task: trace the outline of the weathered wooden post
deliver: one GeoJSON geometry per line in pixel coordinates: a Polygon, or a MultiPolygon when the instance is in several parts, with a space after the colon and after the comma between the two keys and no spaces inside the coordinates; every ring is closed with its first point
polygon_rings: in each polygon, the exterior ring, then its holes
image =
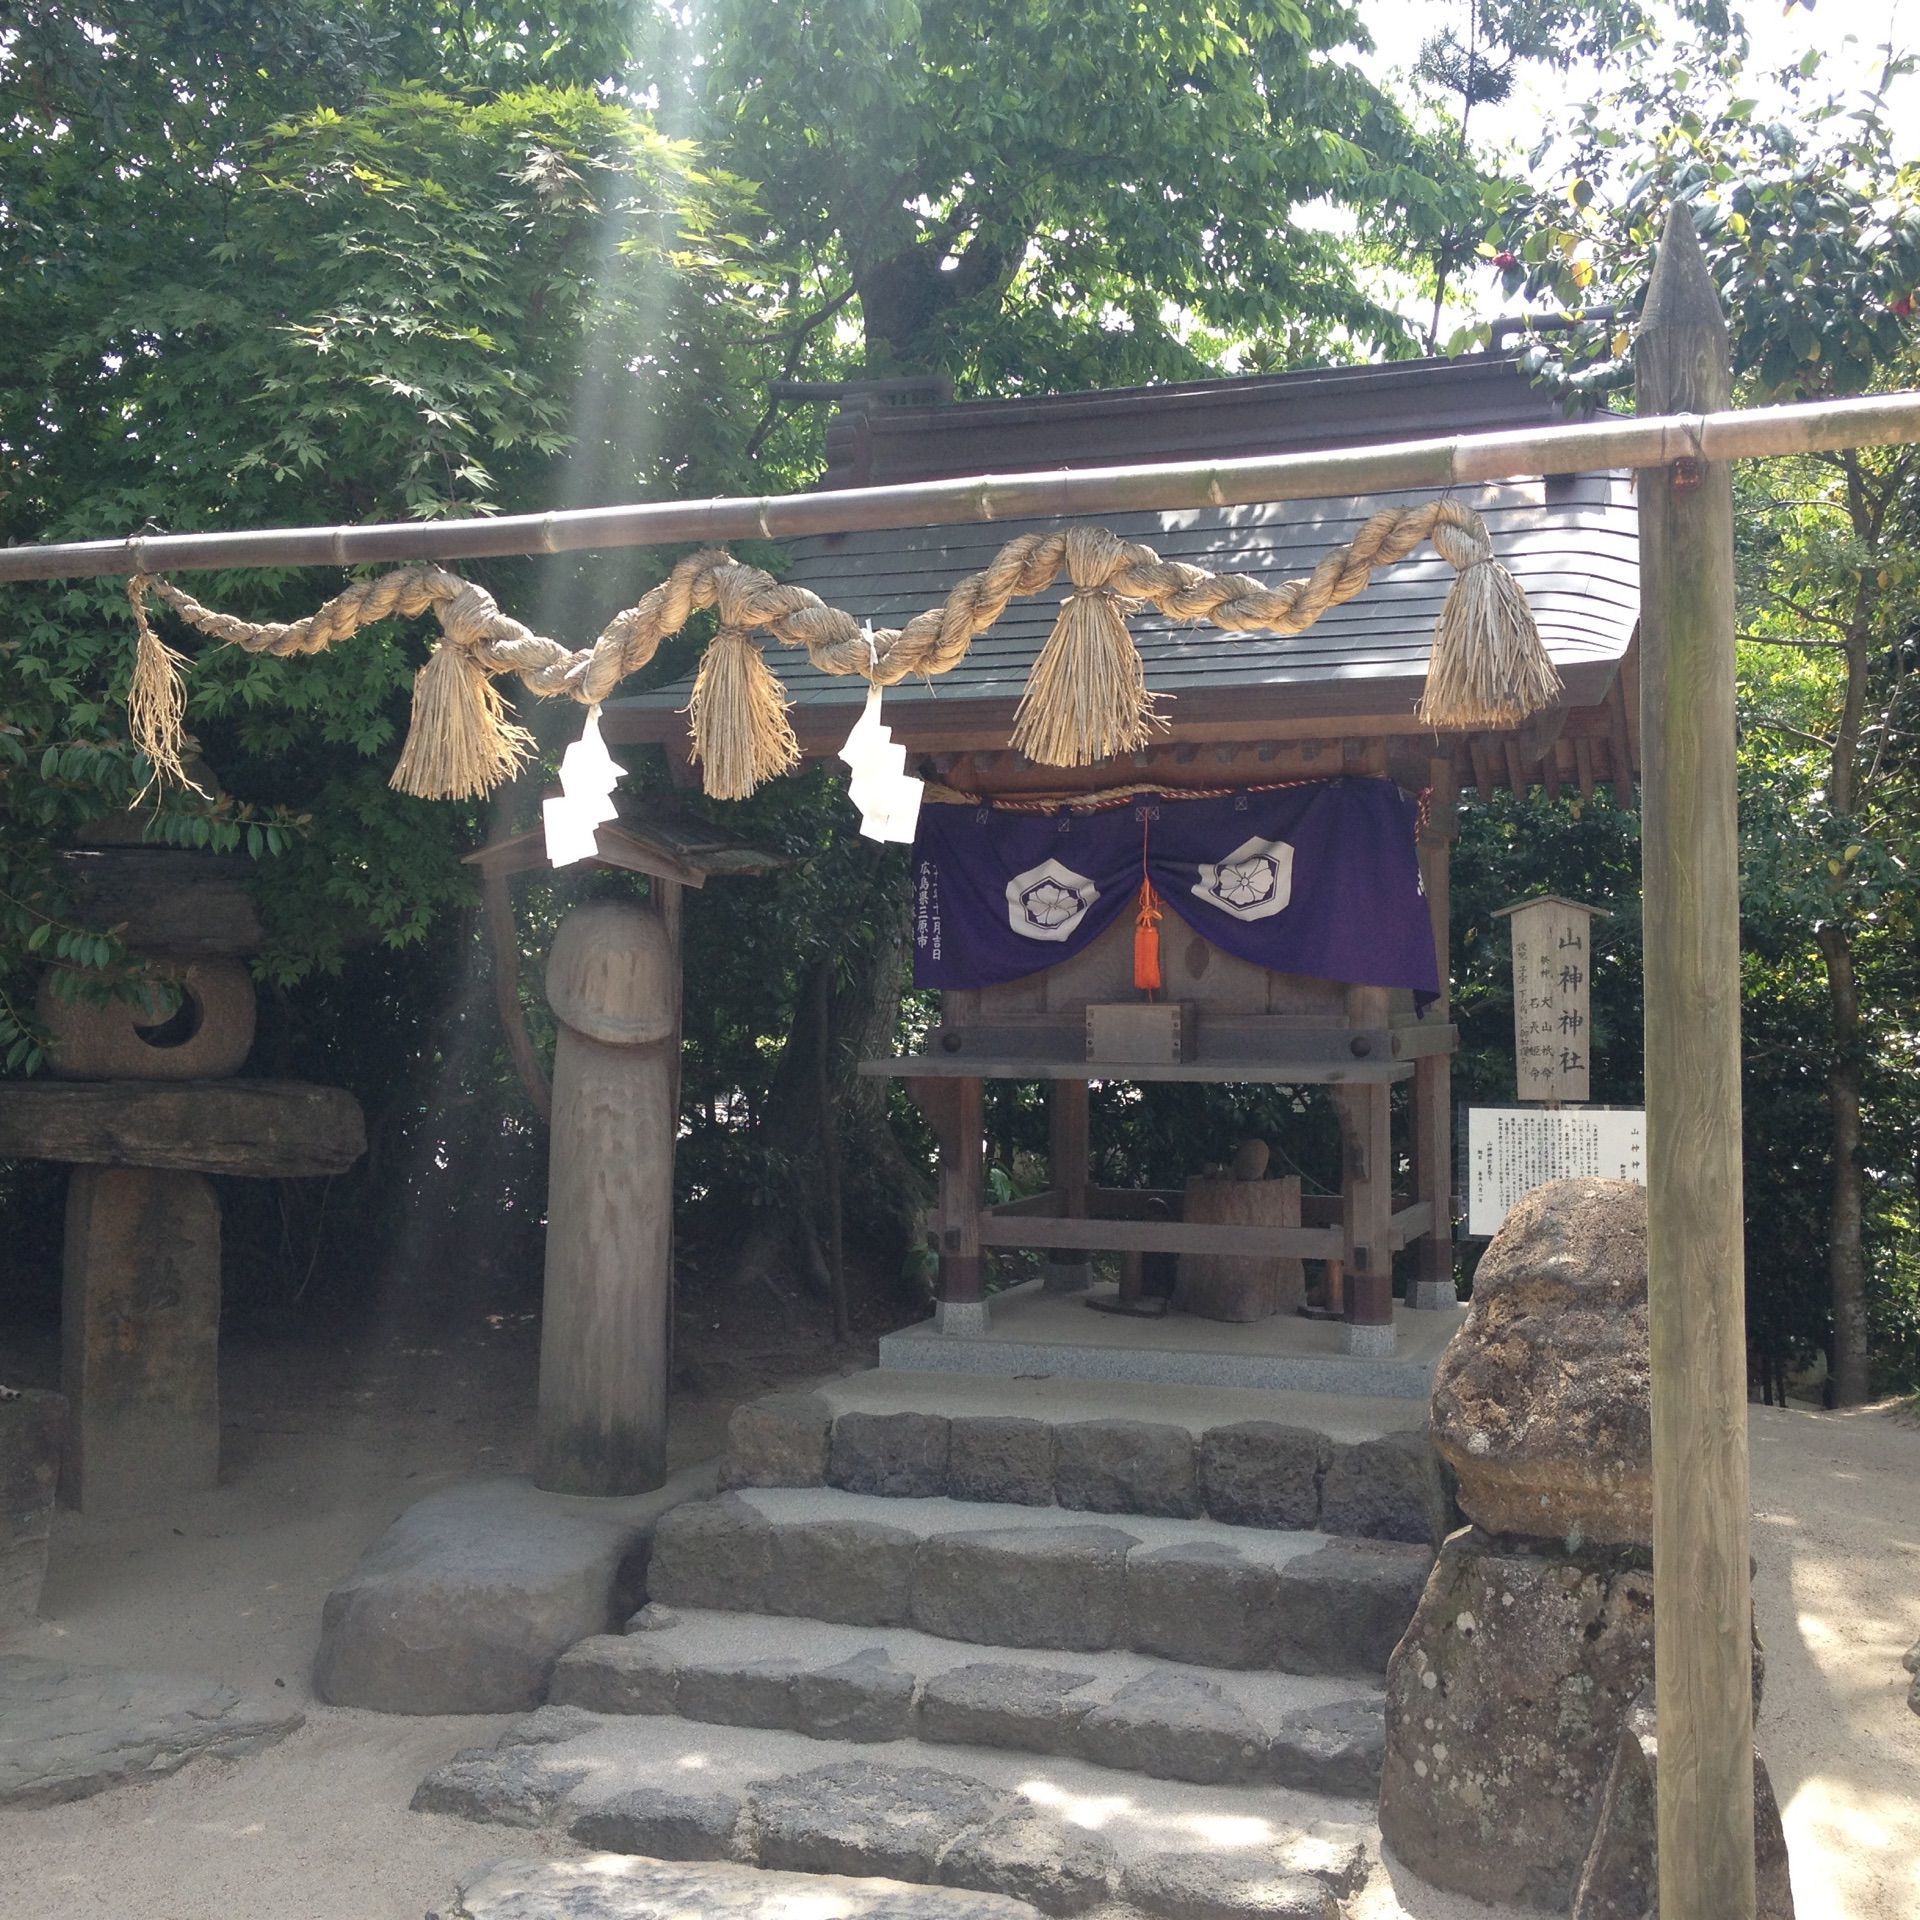
{"type": "Polygon", "coordinates": [[[548,959],[545,988],[559,1024],[552,1084],[549,1190],[535,1475],[539,1487],[569,1494],[620,1495],[656,1487],[665,1479],[679,962],[671,926],[657,907],[609,899],[578,906],[563,920],[548,959]]]}
{"type": "MultiPolygon", "coordinates": [[[[1684,458],[1641,471],[1643,855],[1656,1693],[1661,1761],[1658,1780],[1659,1907],[1664,1920],[1751,1920],[1755,1910],[1748,1448],[1744,1303],[1731,474],[1726,463],[1684,458]]],[[[1727,328],[1689,215],[1679,205],[1670,213],[1636,348],[1637,406],[1642,413],[1701,413],[1729,406],[1731,381],[1727,328]]]]}

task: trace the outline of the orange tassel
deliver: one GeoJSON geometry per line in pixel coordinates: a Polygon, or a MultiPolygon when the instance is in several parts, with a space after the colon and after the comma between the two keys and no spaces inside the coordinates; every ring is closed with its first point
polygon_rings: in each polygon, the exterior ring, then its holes
{"type": "Polygon", "coordinates": [[[1143,878],[1137,913],[1134,946],[1134,983],[1137,989],[1147,992],[1159,991],[1163,984],[1159,927],[1163,912],[1150,881],[1143,878]]]}

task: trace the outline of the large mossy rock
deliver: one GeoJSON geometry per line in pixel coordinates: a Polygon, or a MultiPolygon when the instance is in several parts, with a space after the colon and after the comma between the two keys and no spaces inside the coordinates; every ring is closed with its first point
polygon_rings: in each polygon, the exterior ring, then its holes
{"type": "MultiPolygon", "coordinates": [[[[1604,1796],[1598,1829],[1576,1893],[1571,1920],[1658,1920],[1657,1778],[1658,1754],[1656,1715],[1645,1699],[1629,1712],[1604,1796]]],[[[1795,1920],[1783,1820],[1763,1758],[1754,1753],[1756,1920],[1795,1920]]]]}
{"type": "Polygon", "coordinates": [[[1536,1188],[1513,1209],[1480,1262],[1467,1315],[1439,1362],[1430,1405],[1433,1443],[1457,1475],[1459,1507],[1485,1531],[1579,1542],[1648,1544],[1651,1539],[1651,1446],[1645,1190],[1633,1182],[1570,1178],[1536,1188]]]}
{"type": "Polygon", "coordinates": [[[1470,1529],[1447,1541],[1387,1673],[1387,1740],[1379,1809],[1381,1833],[1393,1853],[1424,1881],[1490,1902],[1516,1902],[1565,1913],[1590,1848],[1627,1715],[1652,1678],[1654,1585],[1644,1555],[1633,1549],[1552,1549],[1491,1540],[1470,1529]]]}

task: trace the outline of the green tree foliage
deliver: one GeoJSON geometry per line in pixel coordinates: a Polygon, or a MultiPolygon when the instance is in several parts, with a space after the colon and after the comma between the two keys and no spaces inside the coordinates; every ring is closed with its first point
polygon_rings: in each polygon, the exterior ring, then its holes
{"type": "MultiPolygon", "coordinates": [[[[1891,1367],[1912,1368],[1917,1219],[1910,1145],[1920,1108],[1911,1055],[1910,960],[1915,912],[1912,653],[1916,614],[1913,483],[1920,466],[1910,449],[1872,449],[1746,468],[1740,486],[1745,816],[1751,1097],[1759,1123],[1749,1129],[1755,1320],[1768,1378],[1815,1346],[1828,1348],[1837,1398],[1851,1404],[1873,1391],[1873,1350],[1891,1367]]],[[[1728,312],[1736,377],[1749,402],[1843,395],[1916,377],[1912,316],[1920,274],[1920,169],[1911,162],[1886,91],[1914,62],[1889,52],[1879,88],[1863,96],[1823,88],[1817,50],[1789,72],[1755,83],[1734,47],[1709,44],[1666,51],[1580,111],[1541,149],[1539,189],[1516,202],[1486,243],[1503,264],[1507,292],[1566,306],[1577,324],[1533,348],[1535,365],[1589,400],[1629,385],[1634,322],[1667,206],[1690,206],[1728,312]]]]}
{"type": "Polygon", "coordinates": [[[1275,364],[1409,349],[1406,323],[1369,290],[1353,240],[1303,213],[1316,203],[1351,215],[1361,239],[1406,249],[1439,232],[1475,176],[1448,144],[1418,134],[1399,105],[1352,62],[1368,44],[1355,9],[1341,0],[853,0],[827,7],[790,0],[711,0],[695,13],[695,39],[711,49],[700,123],[738,169],[759,181],[772,232],[800,260],[794,295],[823,317],[856,299],[872,372],[942,370],[973,391],[1060,390],[1206,372],[1229,341],[1275,364]]]}

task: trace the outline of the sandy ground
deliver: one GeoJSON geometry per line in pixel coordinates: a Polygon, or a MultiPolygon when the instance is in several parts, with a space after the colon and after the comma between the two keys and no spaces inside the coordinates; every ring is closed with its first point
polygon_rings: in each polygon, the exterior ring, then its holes
{"type": "MultiPolygon", "coordinates": [[[[393,1717],[322,1707],[310,1700],[308,1672],[323,1594],[396,1513],[428,1490],[466,1476],[520,1468],[532,1410],[529,1342],[509,1328],[494,1339],[329,1350],[235,1347],[224,1366],[226,1449],[222,1487],[175,1512],[109,1525],[62,1515],[41,1624],[8,1648],[190,1671],[299,1701],[308,1724],[279,1747],[239,1762],[202,1761],[169,1779],[55,1809],[0,1815],[0,1919],[140,1915],[142,1920],[414,1920],[441,1912],[452,1888],[493,1857],[541,1852],[541,1840],[405,1810],[419,1777],[457,1747],[490,1741],[503,1719],[393,1717]]],[[[1915,1920],[1920,1914],[1920,1720],[1905,1709],[1900,1653],[1920,1635],[1920,1427],[1883,1412],[1838,1416],[1755,1410],[1753,1429],[1760,1618],[1770,1657],[1762,1738],[1786,1812],[1801,1920],[1915,1920]]],[[[730,1406],[781,1365],[701,1369],[674,1422],[675,1464],[716,1451],[730,1406]]],[[[1389,1907],[1436,1920],[1470,1910],[1403,1881],[1389,1907]]]]}

